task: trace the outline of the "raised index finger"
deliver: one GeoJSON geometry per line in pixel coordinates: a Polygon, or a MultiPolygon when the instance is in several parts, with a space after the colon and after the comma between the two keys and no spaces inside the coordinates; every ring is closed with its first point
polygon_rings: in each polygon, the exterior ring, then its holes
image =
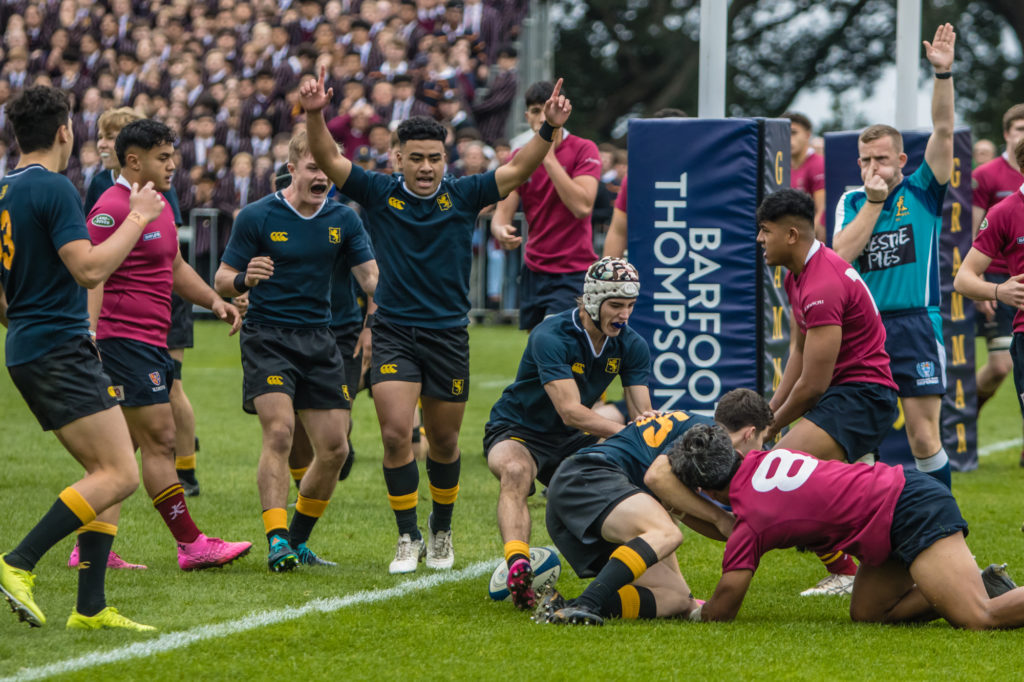
{"type": "Polygon", "coordinates": [[[552,100],[556,100],[559,96],[561,88],[563,82],[563,78],[559,78],[556,83],[553,90],[551,97],[552,100]]]}

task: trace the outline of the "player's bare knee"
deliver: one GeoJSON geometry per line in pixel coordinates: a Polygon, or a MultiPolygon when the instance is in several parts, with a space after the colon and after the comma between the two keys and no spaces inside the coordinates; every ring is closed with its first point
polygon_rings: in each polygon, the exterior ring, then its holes
{"type": "Polygon", "coordinates": [[[277,422],[267,425],[263,430],[263,440],[266,447],[277,453],[289,453],[291,448],[292,440],[294,433],[294,429],[293,425],[286,422],[277,422]]]}
{"type": "Polygon", "coordinates": [[[349,454],[349,447],[346,440],[342,439],[341,440],[333,442],[323,448],[321,452],[317,453],[317,457],[323,460],[325,464],[333,467],[335,466],[339,468],[343,465],[349,454]]]}
{"type": "Polygon", "coordinates": [[[516,491],[521,491],[525,494],[534,478],[534,470],[530,462],[524,461],[519,457],[504,459],[497,471],[500,481],[501,490],[516,491]]]}

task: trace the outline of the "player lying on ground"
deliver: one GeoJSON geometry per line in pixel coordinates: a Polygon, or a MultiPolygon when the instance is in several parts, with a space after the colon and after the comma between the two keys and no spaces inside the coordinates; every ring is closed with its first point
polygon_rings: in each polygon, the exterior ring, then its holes
{"type": "Polygon", "coordinates": [[[740,455],[723,427],[699,425],[686,432],[681,447],[670,452],[671,469],[687,486],[704,491],[722,504],[731,505],[736,523],[725,547],[722,577],[709,601],[690,614],[691,620],[728,621],[736,617],[762,555],[772,549],[802,545],[811,548],[838,548],[855,555],[861,562],[854,583],[850,608],[851,619],[862,622],[894,623],[927,621],[942,617],[955,626],[978,630],[1024,626],[1024,589],[1017,588],[994,564],[982,576],[964,539],[968,528],[949,489],[926,473],[878,464],[872,467],[818,459],[808,454],[781,449],[740,455]]]}
{"type": "MultiPolygon", "coordinates": [[[[698,606],[681,574],[675,553],[684,537],[670,513],[698,532],[721,541],[730,535],[733,517],[684,486],[669,465],[669,456],[682,435],[698,425],[713,425],[710,419],[678,410],[661,416],[637,420],[601,444],[585,448],[561,463],[548,488],[547,528],[558,549],[581,578],[595,578],[580,596],[568,603],[556,593],[544,596],[535,618],[551,623],[602,625],[604,617],[641,618],[669,617],[690,613],[698,606]]],[[[753,391],[739,388],[723,396],[714,414],[732,447],[744,452],[760,447],[773,418],[766,400],[753,391]]]]}

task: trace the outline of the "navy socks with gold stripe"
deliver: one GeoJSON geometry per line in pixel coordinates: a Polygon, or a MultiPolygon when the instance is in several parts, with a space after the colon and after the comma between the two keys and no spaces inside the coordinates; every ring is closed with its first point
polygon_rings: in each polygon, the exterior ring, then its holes
{"type": "Polygon", "coordinates": [[[658,562],[657,554],[649,544],[641,538],[637,537],[620,546],[613,551],[607,563],[576,601],[576,605],[598,614],[607,611],[618,591],[634,581],[651,566],[658,562]]]}

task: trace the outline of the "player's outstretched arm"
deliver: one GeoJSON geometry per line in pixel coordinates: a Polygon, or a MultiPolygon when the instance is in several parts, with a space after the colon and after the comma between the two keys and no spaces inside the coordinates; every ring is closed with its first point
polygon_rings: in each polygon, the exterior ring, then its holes
{"type": "Polygon", "coordinates": [[[238,308],[231,304],[226,302],[209,286],[202,279],[188,263],[184,261],[179,251],[173,263],[173,282],[174,292],[189,302],[211,310],[217,317],[231,326],[230,336],[236,333],[241,326],[242,318],[238,308]]]}
{"type": "Polygon", "coordinates": [[[943,75],[951,73],[955,51],[955,33],[951,24],[947,23],[938,27],[932,42],[923,41],[926,55],[937,76],[933,81],[932,114],[933,131],[926,146],[925,159],[939,184],[944,184],[949,181],[953,167],[954,99],[953,81],[951,77],[937,77],[943,75]]]}
{"type": "Polygon", "coordinates": [[[955,290],[975,301],[998,301],[1015,307],[1024,311],[1024,274],[1015,275],[996,285],[984,279],[984,274],[993,259],[972,247],[963,262],[954,280],[954,286],[955,290]]]}
{"type": "Polygon", "coordinates": [[[624,426],[601,416],[592,409],[582,404],[578,387],[573,379],[558,379],[544,384],[544,388],[564,424],[600,437],[607,437],[619,432],[624,426]]]}
{"type": "Polygon", "coordinates": [[[143,187],[133,184],[129,200],[130,212],[125,220],[107,240],[95,245],[85,239],[69,242],[58,250],[58,255],[78,284],[90,289],[104,282],[121,264],[136,244],[146,226],[160,215],[164,207],[164,197],[153,188],[153,183],[149,182],[143,187]]]}
{"type": "Polygon", "coordinates": [[[560,77],[555,85],[551,96],[544,106],[543,111],[548,130],[544,126],[536,133],[510,162],[498,168],[494,173],[500,195],[504,196],[527,180],[532,173],[542,162],[552,143],[553,129],[561,128],[567,120],[572,110],[571,102],[560,93],[563,81],[560,77]]]}
{"type": "Polygon", "coordinates": [[[803,345],[802,360],[802,370],[786,400],[775,412],[775,419],[768,435],[773,436],[784,427],[801,417],[816,404],[819,399],[829,388],[842,340],[842,328],[838,325],[827,325],[808,329],[803,345]]]}
{"type": "Polygon", "coordinates": [[[627,247],[627,230],[628,222],[626,213],[618,208],[613,208],[613,213],[603,247],[603,256],[619,258],[624,257],[627,247]]]}
{"type": "Polygon", "coordinates": [[[326,66],[321,66],[318,80],[308,79],[299,88],[300,103],[307,112],[306,125],[310,149],[317,165],[339,189],[347,180],[352,168],[351,162],[340,153],[336,144],[327,127],[323,114],[323,108],[330,103],[333,93],[333,88],[325,90],[326,66]]]}
{"type": "Polygon", "coordinates": [[[700,619],[705,622],[716,621],[733,621],[738,613],[753,576],[753,571],[747,570],[737,570],[724,573],[717,586],[711,599],[700,608],[700,619]]]}
{"type": "Polygon", "coordinates": [[[632,421],[641,418],[658,417],[659,413],[653,409],[650,397],[650,391],[648,385],[642,385],[623,386],[623,395],[628,411],[629,416],[632,421]]]}

